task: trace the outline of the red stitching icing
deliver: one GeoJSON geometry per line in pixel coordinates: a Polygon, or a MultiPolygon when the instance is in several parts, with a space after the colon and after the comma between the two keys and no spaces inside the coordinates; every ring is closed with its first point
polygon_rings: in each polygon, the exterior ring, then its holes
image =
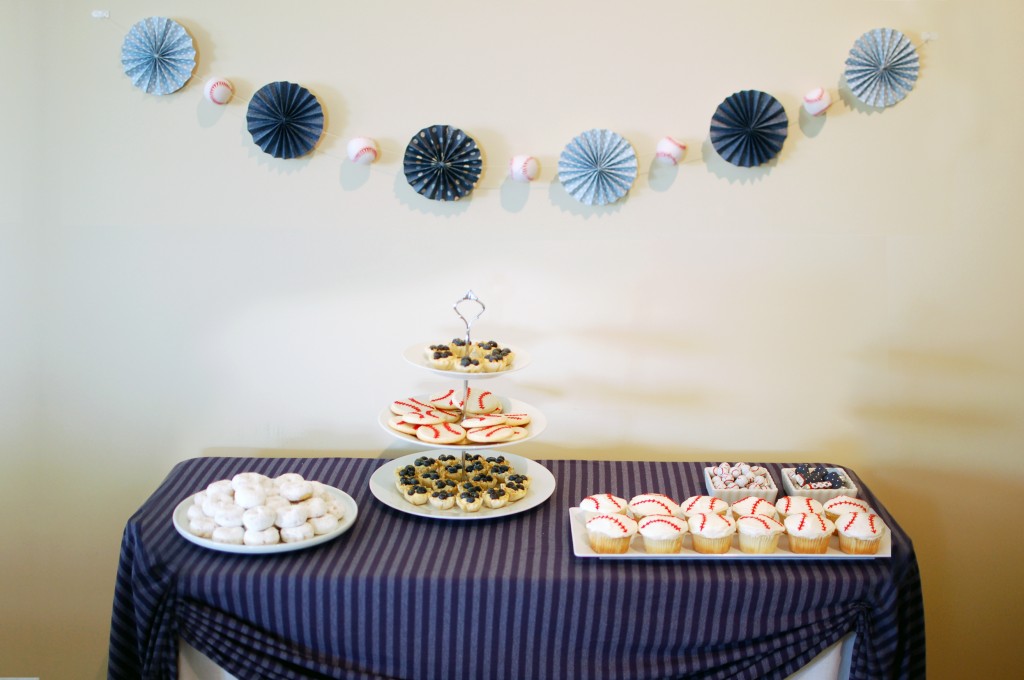
{"type": "Polygon", "coordinates": [[[739,519],[750,519],[758,521],[763,525],[765,529],[771,529],[771,527],[764,517],[759,515],[745,515],[739,519]]]}
{"type": "Polygon", "coordinates": [[[844,531],[848,531],[855,522],[859,513],[854,512],[849,514],[851,518],[847,524],[843,528],[844,531]]]}
{"type": "Polygon", "coordinates": [[[859,510],[864,511],[866,510],[866,505],[856,501],[843,500],[837,502],[829,503],[828,510],[832,510],[836,507],[843,505],[850,505],[858,508],[859,510]]]}
{"type": "Polygon", "coordinates": [[[802,514],[799,522],[797,528],[798,531],[803,530],[808,514],[802,514]]]}
{"type": "Polygon", "coordinates": [[[702,513],[700,514],[701,520],[699,530],[702,531],[704,530],[707,521],[708,515],[706,514],[702,513]]]}
{"type": "Polygon", "coordinates": [[[669,519],[661,516],[653,516],[644,523],[645,528],[653,524],[664,523],[681,532],[681,527],[678,522],[669,519]]]}
{"type": "Polygon", "coordinates": [[[706,497],[699,495],[695,496],[691,503],[687,505],[686,510],[687,511],[691,510],[693,507],[699,503],[701,499],[706,497]]]}
{"type": "Polygon", "coordinates": [[[592,522],[598,519],[606,519],[610,521],[616,525],[621,529],[624,534],[629,532],[628,530],[624,523],[623,523],[617,518],[610,515],[600,515],[590,520],[592,522]]]}
{"type": "Polygon", "coordinates": [[[660,506],[665,510],[671,514],[672,510],[669,506],[660,500],[653,498],[647,498],[636,502],[634,505],[637,506],[647,503],[654,503],[660,506]]]}
{"type": "Polygon", "coordinates": [[[880,531],[875,527],[874,520],[877,516],[869,513],[868,518],[869,526],[873,534],[874,533],[878,533],[880,531]]]}

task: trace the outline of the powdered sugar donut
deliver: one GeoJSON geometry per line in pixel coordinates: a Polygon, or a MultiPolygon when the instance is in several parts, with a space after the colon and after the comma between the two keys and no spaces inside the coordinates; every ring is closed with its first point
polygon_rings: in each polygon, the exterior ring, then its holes
{"type": "Polygon", "coordinates": [[[306,507],[309,519],[320,517],[327,512],[327,506],[326,501],[322,498],[314,496],[302,502],[306,507]]]}
{"type": "Polygon", "coordinates": [[[254,487],[263,487],[269,481],[269,478],[259,473],[251,472],[243,472],[235,475],[230,481],[232,488],[237,492],[238,488],[243,486],[254,487]]]}
{"type": "Polygon", "coordinates": [[[271,527],[261,531],[258,531],[250,529],[245,531],[243,535],[243,545],[254,546],[274,545],[280,543],[280,535],[277,527],[271,527]]]}
{"type": "Polygon", "coordinates": [[[308,520],[308,509],[303,505],[298,504],[278,509],[275,525],[280,528],[293,528],[299,526],[308,520]]]}
{"type": "Polygon", "coordinates": [[[301,501],[312,497],[313,493],[312,485],[306,481],[299,481],[290,483],[282,484],[280,488],[280,495],[286,499],[293,502],[301,501]]]}
{"type": "Polygon", "coordinates": [[[277,516],[277,510],[271,508],[264,505],[260,505],[248,509],[243,512],[242,519],[242,523],[245,529],[249,530],[262,531],[274,526],[277,516]]]}
{"type": "Polygon", "coordinates": [[[297,473],[283,473],[274,479],[275,483],[279,486],[290,483],[306,481],[303,476],[297,473]]]}
{"type": "Polygon", "coordinates": [[[206,516],[203,511],[202,506],[193,504],[188,507],[187,512],[187,518],[190,520],[205,518],[206,516]]]}
{"type": "Polygon", "coordinates": [[[293,543],[308,540],[313,538],[315,534],[313,526],[307,521],[297,526],[284,528],[280,529],[280,537],[282,542],[287,543],[293,543]]]}
{"type": "Polygon", "coordinates": [[[239,545],[243,544],[243,540],[245,529],[241,526],[218,526],[212,533],[211,537],[214,542],[225,544],[232,544],[239,545]]]}
{"type": "Polygon", "coordinates": [[[276,511],[284,507],[290,506],[291,502],[278,494],[267,496],[264,505],[276,511]]]}
{"type": "Polygon", "coordinates": [[[233,495],[234,490],[230,480],[217,480],[208,485],[206,492],[209,495],[214,495],[221,494],[229,496],[233,495]]]}
{"type": "Polygon", "coordinates": [[[339,525],[338,517],[333,514],[327,513],[320,516],[310,519],[309,523],[313,528],[315,535],[321,535],[329,533],[337,529],[339,525]]]}
{"type": "Polygon", "coordinates": [[[267,496],[265,489],[261,486],[248,486],[242,485],[235,491],[234,503],[244,509],[246,509],[264,504],[267,496]]]}
{"type": "Polygon", "coordinates": [[[231,505],[220,509],[216,512],[213,519],[217,525],[223,527],[242,526],[242,515],[244,510],[237,505],[231,505]]]}
{"type": "Polygon", "coordinates": [[[234,505],[232,497],[222,493],[217,494],[208,494],[202,505],[202,509],[205,516],[212,518],[216,515],[217,511],[224,508],[231,507],[234,505]]]}
{"type": "Polygon", "coordinates": [[[426,442],[437,444],[454,444],[463,441],[466,436],[466,430],[458,424],[452,423],[440,423],[435,425],[424,425],[419,427],[416,432],[417,438],[426,442]]]}
{"type": "Polygon", "coordinates": [[[207,517],[191,520],[189,523],[189,529],[192,534],[202,538],[211,538],[213,532],[218,526],[214,520],[207,517]]]}

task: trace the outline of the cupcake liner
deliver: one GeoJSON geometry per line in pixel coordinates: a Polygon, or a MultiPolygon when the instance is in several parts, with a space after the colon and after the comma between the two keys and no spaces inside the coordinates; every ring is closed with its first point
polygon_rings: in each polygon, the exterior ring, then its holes
{"type": "Polygon", "coordinates": [[[860,539],[839,534],[839,546],[843,553],[854,555],[873,555],[878,553],[881,542],[881,537],[870,539],[860,539]]]}
{"type": "Polygon", "coordinates": [[[683,535],[681,534],[675,538],[661,539],[654,539],[647,537],[643,537],[645,551],[650,554],[673,554],[681,552],[683,543],[683,535]]]}
{"type": "Polygon", "coordinates": [[[588,539],[590,546],[595,552],[605,554],[623,554],[627,552],[629,548],[632,536],[614,537],[605,536],[592,532],[588,532],[588,539]]]}
{"type": "Polygon", "coordinates": [[[693,546],[695,551],[702,554],[724,554],[729,552],[732,542],[732,535],[715,538],[706,537],[697,534],[693,534],[693,546]]]}
{"type": "Polygon", "coordinates": [[[799,554],[825,554],[828,549],[831,536],[827,535],[819,537],[802,537],[789,535],[789,547],[791,552],[799,554]]]}
{"type": "Polygon", "coordinates": [[[776,552],[781,534],[777,533],[768,535],[750,535],[739,533],[739,547],[742,552],[750,554],[771,554],[776,552]]]}

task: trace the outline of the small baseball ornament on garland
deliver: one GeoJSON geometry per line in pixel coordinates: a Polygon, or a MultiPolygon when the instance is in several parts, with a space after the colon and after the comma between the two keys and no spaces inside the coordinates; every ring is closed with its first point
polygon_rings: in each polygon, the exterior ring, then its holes
{"type": "Polygon", "coordinates": [[[916,50],[908,38],[902,32],[889,28],[880,28],[864,33],[855,43],[846,62],[845,79],[852,93],[865,104],[875,107],[889,107],[904,99],[914,85],[918,76],[919,60],[916,50]]]}
{"type": "Polygon", "coordinates": [[[754,167],[769,161],[779,153],[788,135],[788,117],[779,101],[763,91],[746,90],[734,94],[724,100],[713,116],[710,128],[710,136],[713,147],[725,161],[741,167],[754,167]]]}
{"type": "Polygon", "coordinates": [[[686,144],[678,141],[670,136],[665,136],[657,143],[656,150],[655,159],[659,164],[673,166],[677,165],[682,159],[687,149],[686,144]]]}
{"type": "Polygon", "coordinates": [[[509,177],[513,180],[519,182],[532,182],[539,176],[539,163],[534,157],[527,155],[516,155],[511,158],[509,165],[509,177]]]}
{"type": "Polygon", "coordinates": [[[807,113],[813,116],[821,116],[831,106],[832,102],[830,93],[824,88],[818,87],[806,93],[803,98],[803,106],[807,113]]]}
{"type": "Polygon", "coordinates": [[[379,158],[379,151],[376,141],[370,138],[364,137],[357,137],[350,140],[347,145],[347,155],[352,162],[362,165],[368,165],[373,163],[379,158]]]}
{"type": "Polygon", "coordinates": [[[218,106],[223,106],[230,102],[234,94],[233,86],[229,80],[218,77],[212,77],[205,82],[204,89],[204,94],[207,100],[218,106]]]}

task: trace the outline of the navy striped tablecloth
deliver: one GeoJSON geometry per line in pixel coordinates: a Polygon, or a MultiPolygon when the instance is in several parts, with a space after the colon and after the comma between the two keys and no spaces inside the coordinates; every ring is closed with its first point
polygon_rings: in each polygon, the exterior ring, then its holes
{"type": "MultiPolygon", "coordinates": [[[[415,517],[380,504],[368,490],[369,477],[384,460],[332,458],[201,458],[181,462],[125,526],[114,597],[109,653],[109,678],[176,678],[178,635],[238,678],[391,678],[465,680],[712,678],[781,678],[793,672],[848,633],[856,631],[852,678],[925,677],[924,622],[919,571],[911,540],[851,470],[851,477],[892,529],[892,559],[861,560],[745,561],[701,560],[644,562],[576,558],[572,550],[567,509],[592,492],[611,492],[624,497],[655,490],[680,499],[703,492],[702,464],[579,460],[541,461],[556,477],[557,488],[546,504],[506,519],[453,523],[415,517]],[[333,541],[303,551],[263,556],[236,555],[207,550],[186,541],[172,527],[171,512],[180,501],[214,481],[246,470],[273,475],[294,471],[346,491],[359,503],[359,518],[350,531],[333,541]]],[[[768,465],[778,483],[781,465],[768,465]]]]}

